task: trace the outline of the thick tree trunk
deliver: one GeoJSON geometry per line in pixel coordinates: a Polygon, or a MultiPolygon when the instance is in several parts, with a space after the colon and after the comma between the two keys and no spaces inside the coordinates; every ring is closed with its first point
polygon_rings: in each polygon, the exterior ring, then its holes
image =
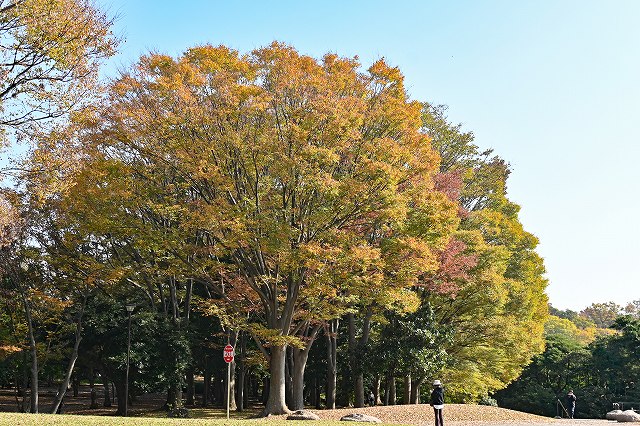
{"type": "Polygon", "coordinates": [[[285,368],[286,346],[272,346],[270,358],[270,378],[268,398],[262,416],[270,414],[278,415],[279,414],[286,414],[290,412],[285,401],[285,368]]]}
{"type": "Polygon", "coordinates": [[[293,396],[292,403],[290,407],[293,410],[300,410],[304,409],[304,375],[310,351],[321,325],[319,324],[311,328],[306,326],[301,336],[300,337],[307,342],[304,349],[292,348],[293,367],[292,370],[292,386],[293,396]]]}
{"type": "Polygon", "coordinates": [[[364,407],[365,403],[364,379],[363,373],[359,372],[356,376],[355,389],[355,398],[354,407],[359,408],[364,407]]]}
{"type": "Polygon", "coordinates": [[[125,402],[125,384],[124,380],[116,380],[114,382],[116,391],[117,405],[116,416],[126,416],[125,407],[126,407],[125,402]]]}
{"type": "MultiPolygon", "coordinates": [[[[293,355],[294,361],[292,378],[293,398],[291,409],[294,410],[300,410],[304,409],[304,374],[309,353],[307,350],[293,349],[293,355]]],[[[309,346],[312,344],[309,341],[309,346]]]]}
{"type": "Polygon", "coordinates": [[[335,409],[336,399],[337,375],[337,336],[339,323],[338,319],[330,320],[325,330],[325,334],[327,346],[327,361],[326,408],[329,409],[335,409]]]}
{"type": "Polygon", "coordinates": [[[404,376],[403,396],[402,403],[402,404],[406,405],[410,403],[411,389],[411,383],[412,383],[410,374],[408,374],[404,376]]]}
{"type": "Polygon", "coordinates": [[[389,396],[389,405],[396,405],[396,386],[395,377],[391,376],[393,377],[390,377],[390,382],[389,387],[390,385],[389,396]]]}
{"type": "Polygon", "coordinates": [[[380,376],[376,376],[374,382],[373,390],[374,396],[374,405],[380,405],[382,402],[380,396],[380,389],[381,381],[380,376]]]}

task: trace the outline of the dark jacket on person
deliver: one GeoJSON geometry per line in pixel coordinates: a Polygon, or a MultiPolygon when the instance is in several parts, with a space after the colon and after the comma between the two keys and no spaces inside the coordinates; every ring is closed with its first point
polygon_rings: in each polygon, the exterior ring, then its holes
{"type": "Polygon", "coordinates": [[[572,393],[568,393],[570,394],[567,394],[567,401],[569,406],[575,406],[577,397],[572,393]]]}
{"type": "Polygon", "coordinates": [[[430,405],[443,405],[444,403],[444,391],[442,387],[435,387],[432,392],[431,395],[431,400],[430,405]]]}

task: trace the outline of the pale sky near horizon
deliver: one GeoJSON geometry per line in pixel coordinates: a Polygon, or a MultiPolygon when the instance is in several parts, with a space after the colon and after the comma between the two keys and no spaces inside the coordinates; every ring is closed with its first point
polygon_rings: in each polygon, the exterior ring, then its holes
{"type": "Polygon", "coordinates": [[[539,252],[544,258],[550,283],[546,293],[556,308],[580,310],[594,302],[612,301],[621,304],[640,298],[639,274],[635,262],[640,261],[640,228],[636,219],[640,206],[636,188],[640,178],[638,133],[635,127],[640,121],[640,1],[533,0],[487,1],[204,1],[98,0],[99,4],[118,16],[114,31],[125,39],[120,54],[109,63],[106,73],[110,75],[150,50],[177,55],[190,46],[208,43],[225,45],[246,52],[278,40],[292,45],[301,53],[319,57],[330,51],[349,58],[357,54],[365,68],[380,56],[401,69],[406,78],[406,86],[413,99],[448,105],[448,117],[476,135],[476,145],[492,149],[511,164],[513,171],[508,183],[509,198],[522,206],[521,219],[526,229],[540,238],[539,252]]]}

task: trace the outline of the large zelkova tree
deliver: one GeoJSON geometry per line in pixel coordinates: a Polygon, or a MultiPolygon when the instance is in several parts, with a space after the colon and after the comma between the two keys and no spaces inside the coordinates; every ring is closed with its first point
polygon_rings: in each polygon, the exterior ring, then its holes
{"type": "MultiPolygon", "coordinates": [[[[155,54],[146,56],[113,84],[107,104],[82,133],[88,159],[82,172],[82,183],[70,191],[75,214],[84,216],[87,234],[99,235],[103,244],[115,244],[132,258],[155,259],[156,280],[164,275],[206,284],[238,318],[248,318],[237,325],[250,331],[268,356],[271,379],[265,413],[285,413],[285,357],[287,346],[304,347],[300,331],[328,317],[317,307],[353,294],[352,304],[391,303],[426,272],[434,271],[437,251],[450,227],[440,223],[455,223],[455,205],[434,188],[433,177],[438,168],[438,156],[420,130],[422,105],[408,99],[400,72],[380,60],[363,72],[357,61],[328,54],[320,61],[301,55],[290,47],[276,43],[245,55],[224,47],[203,46],[190,49],[177,59],[155,54]],[[95,211],[95,205],[105,206],[105,210],[95,211]]],[[[141,274],[140,265],[129,273],[141,274]]]]}
{"type": "Polygon", "coordinates": [[[453,292],[448,296],[426,290],[422,301],[430,303],[441,327],[453,329],[453,336],[450,342],[443,342],[450,359],[443,372],[451,392],[462,398],[476,399],[486,393],[502,388],[518,376],[522,369],[543,347],[543,325],[548,314],[543,261],[535,251],[538,241],[536,237],[525,231],[518,218],[519,207],[506,197],[506,183],[510,172],[508,164],[488,150],[483,152],[473,143],[474,137],[472,133],[462,131],[460,125],[453,125],[447,121],[443,108],[425,104],[423,114],[423,129],[432,139],[434,148],[441,156],[440,173],[436,181],[450,197],[459,200],[461,224],[449,254],[443,258],[440,272],[431,279],[435,282],[449,281],[453,292]]]}
{"type": "Polygon", "coordinates": [[[99,66],[104,59],[114,54],[117,41],[110,33],[112,19],[104,12],[98,9],[88,0],[0,0],[0,136],[11,130],[16,130],[30,124],[41,126],[44,121],[65,115],[93,96],[99,66]]]}

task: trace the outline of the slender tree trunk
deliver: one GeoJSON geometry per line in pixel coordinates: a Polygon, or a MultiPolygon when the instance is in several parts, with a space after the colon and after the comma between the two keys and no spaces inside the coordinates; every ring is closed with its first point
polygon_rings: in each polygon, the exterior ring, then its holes
{"type": "Polygon", "coordinates": [[[106,374],[106,373],[103,372],[102,377],[103,378],[104,396],[103,407],[110,407],[112,406],[112,402],[110,390],[109,380],[106,374]]]}
{"type": "Polygon", "coordinates": [[[208,361],[208,356],[205,355],[204,360],[204,382],[202,400],[202,407],[208,407],[210,398],[211,378],[211,374],[209,370],[208,361]]]}
{"type": "MultiPolygon", "coordinates": [[[[82,339],[82,321],[88,295],[89,294],[85,293],[83,299],[80,311],[76,321],[75,338],[74,345],[64,378],[55,397],[50,413],[53,414],[57,413],[66,393],[70,380],[74,371],[75,364],[78,357],[79,346],[82,339]]],[[[74,386],[74,397],[77,396],[77,387],[74,386]]]]}
{"type": "Polygon", "coordinates": [[[245,389],[246,378],[245,369],[246,340],[245,332],[240,332],[238,340],[239,352],[239,356],[237,357],[238,371],[238,376],[236,397],[237,411],[242,412],[245,406],[244,402],[246,390],[245,389]]]}
{"type": "MultiPolygon", "coordinates": [[[[229,403],[230,410],[237,410],[236,395],[236,376],[235,372],[236,368],[236,362],[234,356],[234,361],[230,363],[230,377],[229,381],[230,397],[230,405],[229,403]]],[[[231,345],[235,348],[237,344],[238,338],[238,331],[229,331],[229,341],[231,345]]],[[[227,387],[225,386],[224,391],[224,405],[226,409],[227,391],[227,387]]],[[[225,370],[225,385],[227,379],[225,370]]]]}
{"type": "Polygon", "coordinates": [[[79,394],[80,378],[77,373],[76,373],[72,375],[71,384],[72,382],[72,391],[73,397],[78,397],[79,394]]]}
{"type": "Polygon", "coordinates": [[[268,398],[264,409],[262,415],[272,414],[276,415],[281,414],[286,414],[290,412],[285,401],[285,368],[286,346],[272,346],[270,358],[270,378],[268,398]]]}
{"type": "Polygon", "coordinates": [[[187,388],[186,405],[190,407],[195,406],[195,377],[193,367],[190,367],[187,373],[187,388]]]}
{"type": "Polygon", "coordinates": [[[291,347],[288,347],[286,352],[285,365],[285,401],[288,407],[292,407],[293,403],[293,367],[294,363],[292,349],[291,347]]]}
{"type": "MultiPolygon", "coordinates": [[[[28,331],[29,347],[31,355],[30,380],[30,413],[38,413],[38,362],[37,347],[35,339],[31,309],[27,296],[26,291],[22,284],[19,281],[18,286],[21,295],[28,331]]],[[[20,276],[17,280],[21,280],[20,276]]]]}
{"type": "Polygon", "coordinates": [[[38,413],[39,392],[38,379],[38,363],[37,348],[34,335],[33,327],[30,310],[29,311],[27,322],[28,322],[29,343],[31,354],[30,383],[30,413],[38,413]]]}
{"type": "Polygon", "coordinates": [[[404,376],[403,396],[402,403],[402,404],[406,405],[410,403],[411,391],[411,376],[412,375],[408,374],[404,376]]]}
{"type": "Polygon", "coordinates": [[[269,399],[270,379],[266,376],[263,380],[261,397],[262,403],[266,405],[269,399]]]}
{"type": "Polygon", "coordinates": [[[25,351],[23,358],[24,363],[23,366],[23,372],[22,379],[23,377],[22,396],[22,403],[20,412],[25,413],[27,412],[27,403],[28,401],[27,396],[27,392],[29,377],[29,372],[27,367],[28,363],[27,360],[28,356],[25,351]]]}
{"type": "Polygon", "coordinates": [[[364,383],[364,379],[362,369],[362,361],[360,353],[367,345],[370,333],[370,322],[372,314],[370,311],[367,311],[364,316],[362,328],[362,334],[356,342],[355,331],[355,315],[352,313],[348,314],[349,336],[350,361],[354,384],[354,406],[357,408],[364,407],[365,400],[364,383]]]}
{"type": "Polygon", "coordinates": [[[389,376],[388,375],[385,379],[385,390],[384,401],[384,405],[387,406],[389,405],[390,398],[391,380],[389,376]]]}
{"type": "Polygon", "coordinates": [[[97,397],[97,392],[95,388],[95,372],[92,368],[91,370],[90,383],[90,409],[93,409],[98,408],[97,397]]]}
{"type": "Polygon", "coordinates": [[[325,331],[325,335],[327,342],[327,360],[326,409],[335,409],[336,401],[337,373],[337,337],[339,322],[337,318],[329,322],[325,331]]]}

